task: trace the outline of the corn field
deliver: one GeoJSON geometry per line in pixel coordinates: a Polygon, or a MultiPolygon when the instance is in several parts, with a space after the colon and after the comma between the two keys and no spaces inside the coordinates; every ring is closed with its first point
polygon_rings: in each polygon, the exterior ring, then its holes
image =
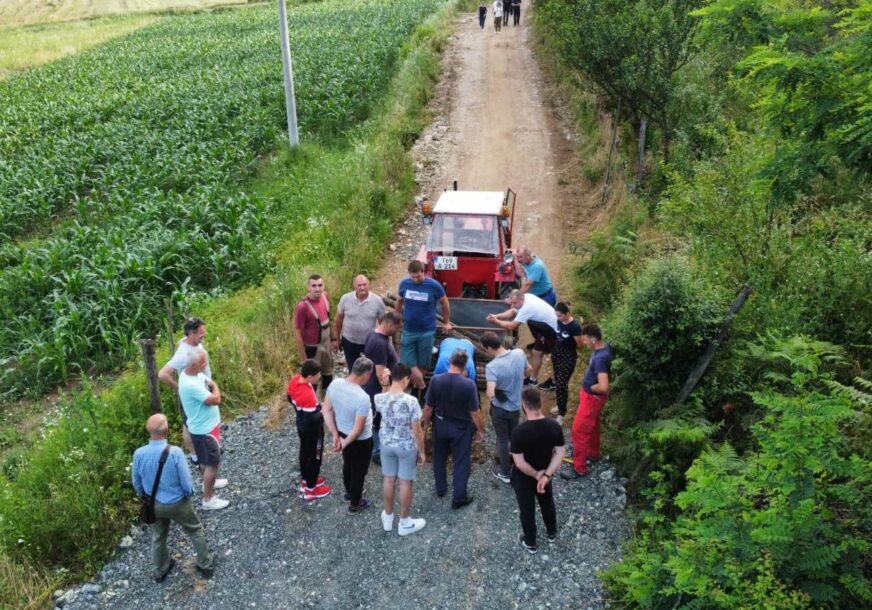
{"type": "MultiPolygon", "coordinates": [[[[262,154],[275,150],[286,128],[277,17],[274,5],[207,14],[174,16],[95,49],[0,82],[0,399],[45,391],[79,373],[111,370],[134,353],[138,337],[156,332],[164,318],[164,299],[188,290],[232,289],[256,280],[271,267],[265,242],[270,214],[285,203],[245,192],[262,154]]],[[[300,127],[303,138],[339,146],[347,145],[347,135],[368,116],[386,87],[409,32],[436,8],[423,0],[332,1],[291,9],[289,19],[300,127]]]]}

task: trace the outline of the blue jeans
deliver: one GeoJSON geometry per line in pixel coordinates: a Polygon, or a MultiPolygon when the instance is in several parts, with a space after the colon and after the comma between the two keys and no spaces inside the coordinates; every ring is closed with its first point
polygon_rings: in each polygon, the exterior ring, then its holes
{"type": "Polygon", "coordinates": [[[555,291],[552,287],[548,292],[540,295],[535,295],[549,304],[553,307],[556,306],[557,300],[557,296],[555,291]]]}
{"type": "Polygon", "coordinates": [[[467,486],[470,473],[473,434],[474,426],[471,422],[463,422],[440,418],[435,416],[433,422],[433,467],[436,493],[441,497],[447,492],[447,475],[446,462],[450,450],[454,465],[453,476],[453,501],[464,501],[468,498],[467,486]]]}

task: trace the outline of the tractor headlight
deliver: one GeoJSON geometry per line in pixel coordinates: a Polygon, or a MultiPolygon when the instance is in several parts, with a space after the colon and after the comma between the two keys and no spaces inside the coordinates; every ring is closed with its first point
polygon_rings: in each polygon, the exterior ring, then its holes
{"type": "Polygon", "coordinates": [[[512,252],[507,250],[504,254],[503,258],[504,262],[511,264],[514,260],[514,256],[512,252]]]}

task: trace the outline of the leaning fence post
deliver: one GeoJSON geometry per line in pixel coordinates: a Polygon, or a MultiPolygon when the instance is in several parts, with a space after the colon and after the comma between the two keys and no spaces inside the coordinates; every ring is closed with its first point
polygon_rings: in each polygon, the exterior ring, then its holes
{"type": "Polygon", "coordinates": [[[152,414],[158,413],[162,413],[158,382],[155,352],[155,342],[151,339],[144,339],[139,341],[144,358],[147,384],[149,390],[152,414]]]}

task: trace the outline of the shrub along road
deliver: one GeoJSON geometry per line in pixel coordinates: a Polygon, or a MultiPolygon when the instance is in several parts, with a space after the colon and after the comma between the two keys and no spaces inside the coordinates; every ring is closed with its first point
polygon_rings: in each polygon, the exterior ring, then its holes
{"type": "MultiPolygon", "coordinates": [[[[163,585],[151,583],[149,542],[144,530],[137,527],[93,583],[65,593],[60,602],[67,608],[285,608],[289,607],[352,608],[450,608],[603,608],[603,592],[596,573],[615,560],[629,531],[623,515],[626,499],[624,484],[605,461],[593,467],[591,476],[572,485],[558,478],[554,485],[560,531],[555,545],[542,541],[538,555],[530,556],[517,544],[520,527],[514,493],[490,475],[489,455],[496,443],[490,426],[469,481],[474,504],[455,512],[447,499],[435,498],[430,463],[420,469],[412,513],[428,520],[427,528],[405,539],[382,531],[379,518],[381,471],[372,465],[367,486],[375,505],[363,514],[349,515],[341,498],[341,458],[331,453],[325,460],[323,474],[340,489],[316,504],[305,504],[292,490],[296,480],[297,438],[290,420],[275,432],[264,427],[267,407],[231,423],[225,435],[226,459],[222,472],[232,483],[222,494],[233,502],[227,510],[204,515],[208,539],[218,559],[217,572],[210,582],[196,579],[189,542],[175,529],[169,542],[181,564],[163,585]]],[[[415,147],[422,190],[431,197],[456,177],[463,188],[498,189],[516,187],[522,207],[517,222],[519,240],[530,243],[557,272],[566,232],[565,217],[583,212],[565,207],[569,196],[559,188],[559,167],[570,159],[572,145],[556,128],[553,110],[544,102],[544,81],[530,49],[526,24],[495,35],[489,27],[482,33],[474,19],[466,17],[458,25],[458,32],[445,52],[445,75],[431,109],[437,118],[415,147]]],[[[383,290],[394,288],[409,254],[419,242],[413,218],[398,235],[399,243],[376,283],[383,290]]]]}

